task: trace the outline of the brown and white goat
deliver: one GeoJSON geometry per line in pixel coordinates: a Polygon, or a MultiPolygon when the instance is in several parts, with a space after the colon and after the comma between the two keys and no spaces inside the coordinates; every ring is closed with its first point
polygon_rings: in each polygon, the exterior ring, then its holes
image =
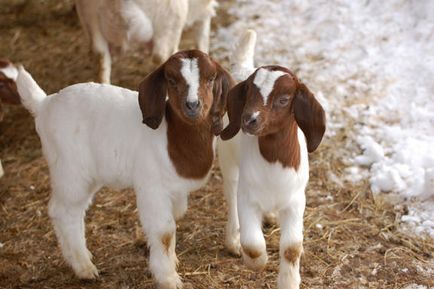
{"type": "Polygon", "coordinates": [[[95,192],[103,186],[118,188],[133,187],[136,193],[138,210],[150,251],[149,265],[159,288],[175,289],[180,287],[182,283],[176,271],[177,258],[175,253],[176,233],[176,222],[186,211],[188,193],[198,189],[206,183],[214,158],[215,137],[223,129],[221,119],[225,112],[226,95],[233,84],[231,76],[215,61],[206,54],[196,50],[178,52],[144,79],[137,92],[106,84],[84,83],[70,86],[48,97],[22,67],[19,72],[17,86],[23,104],[35,117],[36,126],[51,175],[52,193],[49,205],[49,211],[63,255],[78,277],[88,279],[97,277],[97,269],[91,261],[91,255],[86,246],[83,218],[95,192]]]}
{"type": "Polygon", "coordinates": [[[226,245],[232,252],[237,253],[241,244],[241,253],[245,263],[249,268],[257,270],[262,269],[267,261],[266,245],[262,230],[263,216],[270,212],[277,212],[281,228],[280,251],[280,267],[278,281],[278,289],[292,289],[299,288],[300,282],[299,264],[303,246],[303,217],[305,206],[305,190],[309,175],[308,152],[313,152],[319,145],[325,131],[325,112],[309,89],[288,69],[277,65],[259,67],[256,71],[253,65],[253,50],[256,34],[250,30],[241,44],[241,50],[245,50],[249,57],[243,57],[242,52],[235,53],[234,74],[240,76],[240,72],[254,71],[248,77],[230,90],[228,97],[228,108],[229,124],[220,135],[223,140],[232,140],[219,143],[219,159],[224,179],[224,188],[229,206],[229,217],[226,235],[226,245]]]}

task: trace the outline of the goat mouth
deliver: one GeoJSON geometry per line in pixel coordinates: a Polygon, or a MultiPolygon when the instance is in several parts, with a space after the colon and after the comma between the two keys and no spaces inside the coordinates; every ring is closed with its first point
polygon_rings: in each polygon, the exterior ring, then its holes
{"type": "Polygon", "coordinates": [[[258,136],[260,133],[261,129],[258,127],[253,128],[249,127],[246,127],[242,126],[242,129],[243,133],[244,133],[250,136],[258,136]]]}
{"type": "Polygon", "coordinates": [[[200,114],[200,110],[194,111],[185,110],[184,113],[185,117],[189,120],[191,121],[195,121],[199,118],[200,114]]]}

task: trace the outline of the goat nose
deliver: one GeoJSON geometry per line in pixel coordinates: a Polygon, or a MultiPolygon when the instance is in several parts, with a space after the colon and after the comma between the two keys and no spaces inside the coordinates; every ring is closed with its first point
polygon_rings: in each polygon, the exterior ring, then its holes
{"type": "Polygon", "coordinates": [[[257,116],[251,115],[253,114],[249,114],[244,116],[243,121],[245,126],[255,126],[257,123],[257,116]]]}
{"type": "Polygon", "coordinates": [[[196,101],[187,101],[186,103],[186,107],[190,110],[195,110],[199,107],[200,103],[200,101],[198,100],[194,100],[196,101]]]}

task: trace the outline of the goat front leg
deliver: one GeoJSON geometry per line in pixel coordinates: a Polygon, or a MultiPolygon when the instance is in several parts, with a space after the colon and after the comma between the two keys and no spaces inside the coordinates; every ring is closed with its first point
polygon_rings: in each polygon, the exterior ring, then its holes
{"type": "MultiPolygon", "coordinates": [[[[268,258],[266,250],[266,245],[262,230],[262,220],[263,214],[259,207],[255,204],[251,202],[246,191],[239,189],[238,192],[238,209],[240,228],[241,251],[244,262],[248,268],[258,271],[263,269],[267,262],[268,258]]],[[[243,187],[241,183],[240,185],[241,189],[243,187]]]]}
{"type": "Polygon", "coordinates": [[[136,190],[137,194],[137,205],[139,210],[140,218],[147,240],[150,252],[149,261],[149,266],[157,284],[157,288],[162,289],[174,289],[183,287],[179,276],[176,271],[177,259],[175,252],[176,238],[176,225],[172,210],[172,204],[167,192],[153,192],[136,190]]]}
{"type": "Polygon", "coordinates": [[[290,206],[287,208],[281,211],[279,216],[281,225],[280,256],[280,266],[277,287],[279,289],[299,289],[301,280],[300,273],[300,258],[303,251],[303,216],[305,208],[305,197],[304,190],[294,195],[290,202],[290,206]]]}
{"type": "Polygon", "coordinates": [[[225,245],[228,251],[233,254],[239,256],[240,254],[240,237],[237,204],[237,190],[239,174],[239,170],[237,160],[231,152],[231,147],[229,142],[224,142],[220,141],[218,144],[219,163],[223,179],[223,188],[226,201],[228,208],[228,218],[225,230],[225,245]]]}
{"type": "Polygon", "coordinates": [[[211,17],[208,17],[195,23],[194,27],[195,41],[196,48],[202,51],[203,52],[208,53],[209,51],[210,28],[211,24],[211,17]]]}

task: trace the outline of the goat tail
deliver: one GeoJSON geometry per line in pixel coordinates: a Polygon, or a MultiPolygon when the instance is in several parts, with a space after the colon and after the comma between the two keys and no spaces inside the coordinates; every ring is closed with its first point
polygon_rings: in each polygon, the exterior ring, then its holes
{"type": "Polygon", "coordinates": [[[232,70],[236,77],[241,79],[238,80],[243,80],[249,76],[253,72],[254,68],[254,53],[256,42],[257,35],[255,30],[250,29],[246,30],[236,46],[233,53],[231,61],[232,66],[232,70]]]}
{"type": "Polygon", "coordinates": [[[18,76],[16,82],[18,93],[20,96],[23,106],[33,114],[36,117],[42,102],[47,96],[47,95],[40,87],[28,72],[24,68],[21,64],[18,68],[18,76]]]}

